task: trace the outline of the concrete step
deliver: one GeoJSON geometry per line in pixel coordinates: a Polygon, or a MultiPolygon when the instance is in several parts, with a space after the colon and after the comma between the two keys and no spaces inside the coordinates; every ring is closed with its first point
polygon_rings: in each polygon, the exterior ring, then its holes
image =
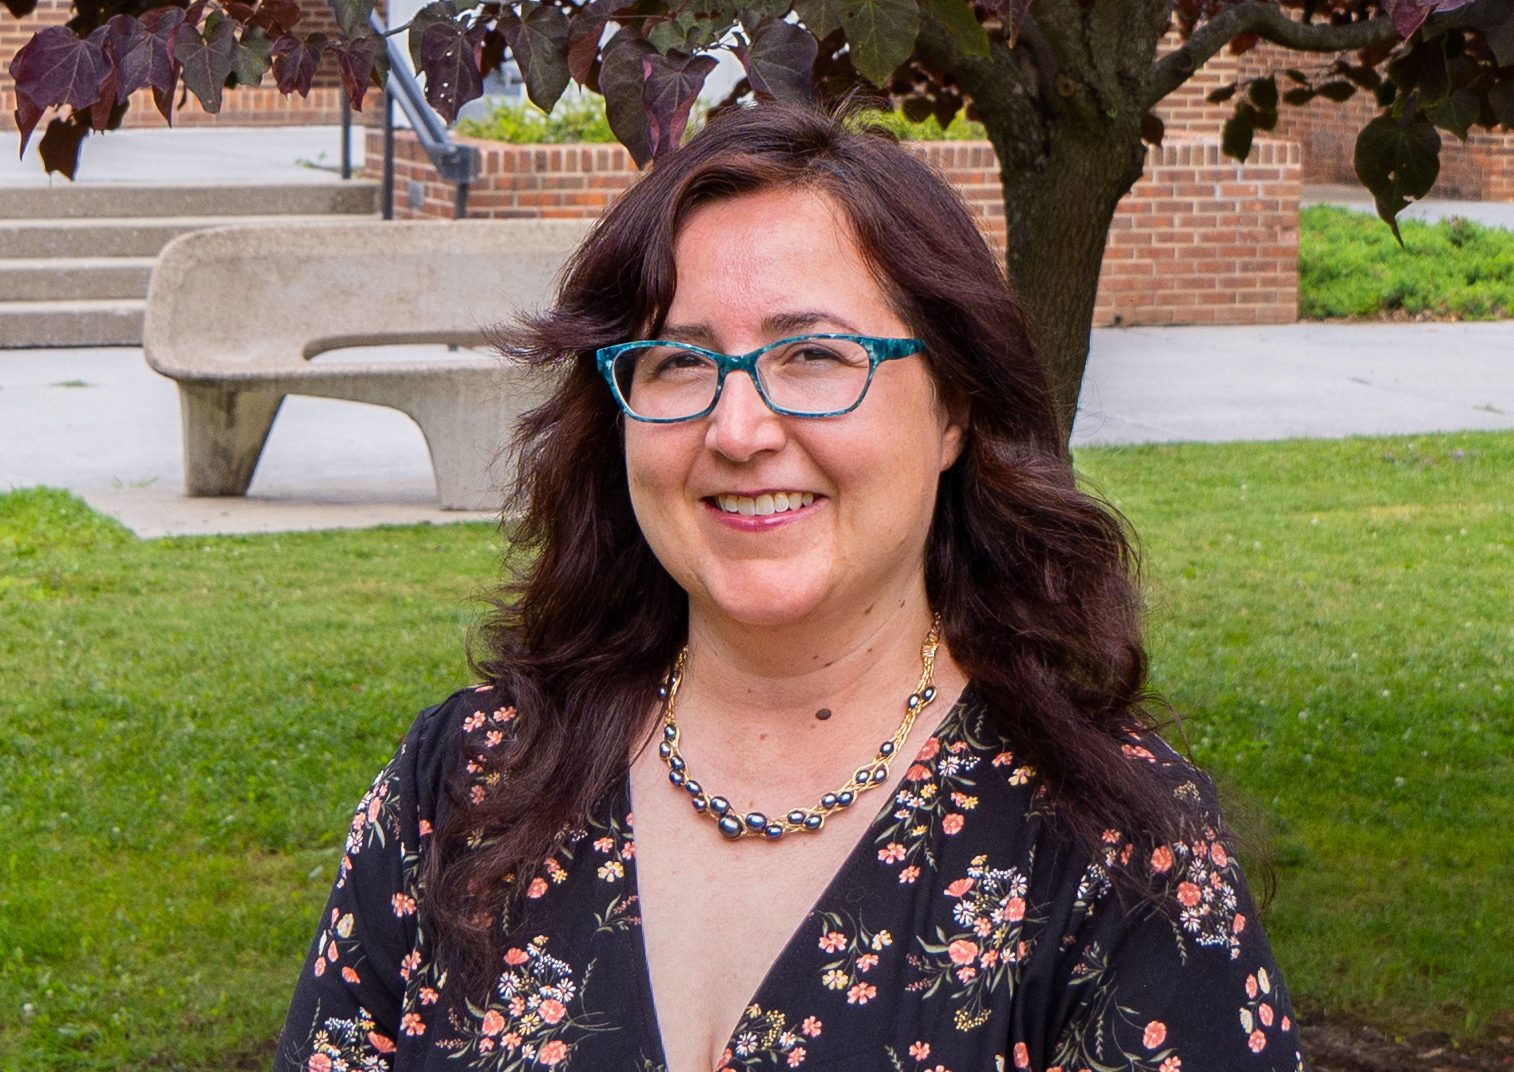
{"type": "Polygon", "coordinates": [[[193,230],[225,225],[318,224],[332,219],[332,215],[256,216],[175,216],[135,218],[123,217],[65,219],[0,219],[0,249],[8,258],[23,259],[50,257],[76,258],[89,257],[153,257],[173,238],[193,230]]]}
{"type": "Polygon", "coordinates": [[[151,217],[350,214],[367,215],[378,211],[379,184],[369,181],[351,180],[301,184],[241,183],[132,184],[118,183],[7,187],[0,199],[0,219],[27,219],[146,216],[151,217]]]}
{"type": "Polygon", "coordinates": [[[24,259],[0,259],[0,302],[41,302],[65,299],[137,299],[145,297],[154,261],[153,257],[43,257],[24,259]]]}
{"type": "Polygon", "coordinates": [[[133,346],[141,344],[144,300],[102,300],[0,302],[0,348],[20,348],[117,345],[133,346]]]}

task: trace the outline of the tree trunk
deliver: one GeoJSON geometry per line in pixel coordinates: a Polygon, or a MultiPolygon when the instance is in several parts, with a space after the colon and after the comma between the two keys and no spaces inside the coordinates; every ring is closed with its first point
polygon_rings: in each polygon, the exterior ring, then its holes
{"type": "Polygon", "coordinates": [[[1047,369],[1062,420],[1064,435],[1070,434],[1088,354],[1089,338],[1102,261],[1110,225],[1117,204],[1140,176],[1145,153],[1136,124],[1115,120],[1079,126],[1071,116],[1052,130],[1048,154],[1031,161],[1008,140],[1008,131],[988,129],[1000,162],[1008,233],[1007,270],[1032,320],[1041,358],[1047,369]]]}

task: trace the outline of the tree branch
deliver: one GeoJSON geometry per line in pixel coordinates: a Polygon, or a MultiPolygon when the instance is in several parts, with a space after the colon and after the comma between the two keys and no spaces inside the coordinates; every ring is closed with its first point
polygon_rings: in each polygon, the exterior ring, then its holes
{"type": "Polygon", "coordinates": [[[1192,74],[1231,40],[1244,33],[1254,33],[1266,40],[1295,51],[1314,52],[1341,52],[1360,49],[1398,37],[1390,18],[1386,15],[1343,25],[1309,24],[1294,21],[1274,3],[1252,1],[1227,9],[1201,25],[1183,45],[1154,64],[1146,81],[1143,107],[1152,107],[1184,83],[1192,74]]]}

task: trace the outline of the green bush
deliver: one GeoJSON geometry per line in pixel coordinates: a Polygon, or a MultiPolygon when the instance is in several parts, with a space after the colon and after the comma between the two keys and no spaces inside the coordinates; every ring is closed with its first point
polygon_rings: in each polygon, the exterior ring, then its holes
{"type": "Polygon", "coordinates": [[[456,126],[460,135],[521,144],[611,143],[616,140],[606,118],[603,98],[591,93],[560,100],[549,115],[527,101],[495,103],[486,119],[462,119],[456,126]]]}
{"type": "Polygon", "coordinates": [[[1384,223],[1368,214],[1334,206],[1312,206],[1302,210],[1300,232],[1300,316],[1305,319],[1361,318],[1386,319],[1411,317],[1462,320],[1502,319],[1514,315],[1514,232],[1453,218],[1434,224],[1410,220],[1399,222],[1404,244],[1401,249],[1384,223]]]}
{"type": "Polygon", "coordinates": [[[861,119],[863,125],[880,127],[890,132],[902,141],[953,141],[986,140],[986,131],[981,123],[967,119],[963,112],[959,112],[944,129],[934,116],[927,117],[923,122],[916,122],[908,118],[902,110],[891,111],[877,110],[863,113],[861,119]]]}

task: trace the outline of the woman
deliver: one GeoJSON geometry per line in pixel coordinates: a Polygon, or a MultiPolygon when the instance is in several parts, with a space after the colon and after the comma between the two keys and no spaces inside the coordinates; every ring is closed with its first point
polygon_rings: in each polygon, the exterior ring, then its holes
{"type": "Polygon", "coordinates": [[[670,1069],[1273,1069],[1301,1067],[1291,1009],[1203,778],[1143,727],[1144,660],[1129,550],[1117,520],[1076,488],[1053,407],[1021,314],[990,251],[950,189],[895,143],[800,108],[765,106],[722,116],[650,172],[610,210],[567,269],[557,306],[513,335],[508,347],[542,366],[567,365],[560,390],[522,429],[516,544],[523,571],[483,633],[485,684],[424,713],[357,810],[337,883],[290,1010],[278,1057],[282,1068],[670,1069]]]}

